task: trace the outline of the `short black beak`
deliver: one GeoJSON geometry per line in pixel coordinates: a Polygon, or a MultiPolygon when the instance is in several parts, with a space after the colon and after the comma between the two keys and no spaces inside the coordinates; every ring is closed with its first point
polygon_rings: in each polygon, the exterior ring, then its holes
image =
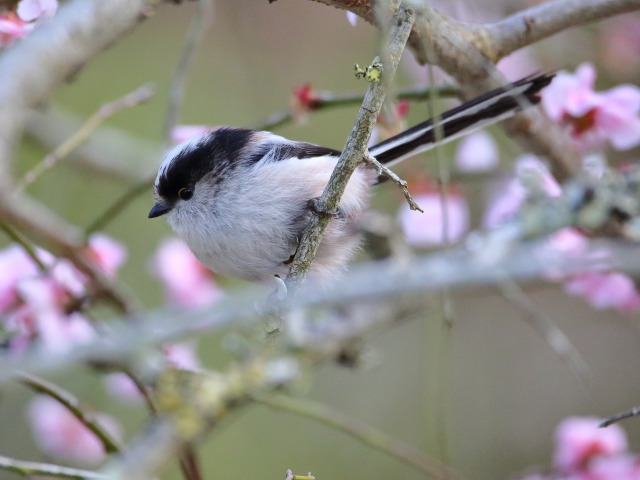
{"type": "Polygon", "coordinates": [[[165,205],[160,203],[156,203],[150,211],[148,215],[148,218],[155,218],[163,215],[167,213],[171,210],[171,207],[165,205]]]}

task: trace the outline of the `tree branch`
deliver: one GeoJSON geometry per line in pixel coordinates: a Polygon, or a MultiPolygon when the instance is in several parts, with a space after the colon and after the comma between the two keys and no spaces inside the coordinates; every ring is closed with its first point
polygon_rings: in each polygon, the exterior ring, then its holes
{"type": "Polygon", "coordinates": [[[25,476],[42,476],[80,480],[102,480],[106,479],[105,475],[96,472],[45,463],[18,460],[4,456],[0,456],[0,468],[25,476]]]}
{"type": "MultiPolygon", "coordinates": [[[[319,210],[330,212],[337,211],[340,199],[354,170],[368,155],[367,145],[374,125],[385,98],[387,87],[393,79],[414,20],[413,11],[401,5],[395,17],[389,33],[389,42],[383,54],[382,67],[382,81],[371,81],[354,125],[335,169],[332,174],[328,184],[318,202],[319,210]]],[[[294,292],[304,279],[315,256],[330,217],[326,215],[313,215],[309,224],[303,233],[295,258],[290,268],[286,286],[294,292]]]]}
{"type": "Polygon", "coordinates": [[[105,452],[110,453],[114,453],[119,452],[121,448],[116,440],[112,438],[110,434],[103,429],[93,416],[85,412],[82,408],[78,399],[70,393],[58,386],[41,378],[36,377],[32,375],[23,373],[19,375],[22,383],[37,392],[49,396],[61,404],[95,435],[103,445],[105,452]]]}
{"type": "Polygon", "coordinates": [[[341,413],[325,405],[315,402],[275,394],[271,395],[258,395],[252,397],[255,401],[275,409],[296,414],[319,422],[353,437],[365,444],[397,459],[421,472],[430,478],[439,479],[450,479],[461,478],[460,474],[451,468],[433,459],[426,457],[419,451],[401,441],[388,436],[383,432],[372,427],[347,415],[341,413]]]}
{"type": "Polygon", "coordinates": [[[99,0],[74,0],[63,5],[58,12],[54,21],[49,21],[20,41],[15,43],[0,56],[0,76],[3,80],[0,86],[0,170],[0,178],[7,182],[8,168],[15,144],[22,131],[23,124],[29,109],[48,99],[55,88],[74,74],[86,63],[129,31],[138,23],[149,15],[160,0],[115,0],[107,2],[99,0]]]}
{"type": "Polygon", "coordinates": [[[551,0],[514,14],[495,23],[484,26],[483,30],[487,38],[487,49],[485,53],[495,62],[517,50],[574,26],[581,25],[595,21],[599,21],[612,16],[640,9],[640,0],[551,0]]]}

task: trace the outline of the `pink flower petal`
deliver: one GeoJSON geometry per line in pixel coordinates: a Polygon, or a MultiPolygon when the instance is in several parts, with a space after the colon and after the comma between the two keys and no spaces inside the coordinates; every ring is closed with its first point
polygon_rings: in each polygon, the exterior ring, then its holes
{"type": "MultiPolygon", "coordinates": [[[[445,240],[443,227],[444,223],[442,202],[439,193],[431,193],[415,196],[414,200],[423,209],[424,213],[411,210],[405,203],[398,213],[398,220],[404,232],[408,244],[417,247],[421,247],[442,245],[445,240]]],[[[448,219],[448,240],[454,243],[460,241],[468,229],[468,210],[466,200],[459,194],[450,194],[446,200],[446,206],[448,219]]]]}
{"type": "Polygon", "coordinates": [[[212,127],[207,126],[203,125],[179,125],[174,127],[171,131],[170,137],[172,144],[179,144],[192,138],[196,136],[201,135],[208,132],[212,130],[212,127]]]}
{"type": "Polygon", "coordinates": [[[17,7],[17,15],[24,21],[29,22],[41,19],[45,19],[51,17],[56,13],[58,6],[57,0],[20,0],[17,7]]]}
{"type": "MultiPolygon", "coordinates": [[[[51,398],[40,395],[33,399],[28,408],[28,417],[34,438],[39,447],[48,455],[60,460],[70,461],[75,464],[86,466],[94,466],[99,464],[105,459],[105,452],[101,442],[92,432],[64,407],[59,403],[51,398]]],[[[120,436],[120,428],[114,419],[104,414],[97,414],[95,416],[104,429],[116,438],[120,436]]]]}
{"type": "Polygon", "coordinates": [[[212,273],[198,261],[185,244],[177,239],[169,239],[162,242],[154,258],[152,270],[164,284],[166,294],[170,302],[180,306],[196,309],[205,307],[212,304],[221,298],[223,294],[213,279],[212,273]]]}
{"type": "Polygon", "coordinates": [[[613,425],[605,429],[598,427],[600,420],[592,417],[570,417],[561,422],[556,431],[556,448],[554,464],[557,469],[563,472],[569,472],[583,470],[595,457],[616,455],[624,453],[627,448],[627,441],[625,433],[619,425],[613,425]]]}
{"type": "Polygon", "coordinates": [[[103,234],[93,234],[89,240],[88,244],[91,256],[95,261],[105,275],[109,277],[114,277],[118,269],[125,263],[127,256],[127,252],[126,248],[122,243],[118,242],[103,234]]]}
{"type": "Polygon", "coordinates": [[[485,172],[493,169],[498,165],[499,157],[498,147],[491,135],[484,131],[478,131],[464,137],[458,144],[456,152],[456,168],[462,172],[485,172]]]}

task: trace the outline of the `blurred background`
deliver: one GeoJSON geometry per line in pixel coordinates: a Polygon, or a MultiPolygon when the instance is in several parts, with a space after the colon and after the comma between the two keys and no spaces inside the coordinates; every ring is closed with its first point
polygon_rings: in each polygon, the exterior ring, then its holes
{"type": "MultiPolygon", "coordinates": [[[[559,285],[530,284],[524,288],[539,310],[565,331],[590,368],[589,379],[577,378],[517,310],[492,288],[452,292],[453,325],[444,325],[440,295],[433,295],[433,307],[400,326],[366,337],[367,362],[354,369],[329,364],[312,373],[298,394],[322,402],[377,427],[458,468],[467,478],[481,480],[509,478],[534,465],[549,466],[554,428],[564,417],[578,415],[607,416],[640,404],[640,384],[635,380],[640,364],[640,335],[637,316],[593,309],[581,299],[567,296],[559,285]]],[[[353,63],[368,64],[376,53],[377,30],[360,20],[352,27],[344,12],[314,2],[233,0],[215,2],[212,21],[189,78],[179,124],[254,126],[269,114],[289,108],[295,88],[310,82],[316,90],[338,93],[364,91],[366,84],[353,78],[353,63]]],[[[131,155],[132,171],[143,172],[137,178],[97,173],[67,159],[39,179],[28,191],[75,225],[85,226],[139,180],[156,173],[165,145],[162,130],[167,107],[167,93],[192,15],[196,12],[195,1],[164,6],[142,25],[87,66],[57,92],[52,104],[82,119],[106,103],[150,82],[156,86],[156,95],[145,104],[124,111],[109,119],[105,127],[117,129],[149,146],[139,156],[131,155]]],[[[310,471],[319,479],[422,478],[422,474],[329,428],[291,414],[250,405],[216,428],[200,449],[206,478],[281,478],[288,467],[300,475],[310,471]]],[[[511,80],[538,71],[573,70],[583,62],[593,62],[598,70],[598,88],[605,89],[621,83],[638,83],[640,67],[640,15],[627,15],[559,34],[505,60],[504,69],[511,80]]],[[[161,240],[173,235],[164,221],[146,219],[153,200],[151,190],[139,197],[104,230],[127,247],[128,259],[118,276],[148,309],[164,306],[162,285],[150,273],[151,258],[161,240]]],[[[0,453],[18,458],[47,460],[33,444],[23,413],[31,393],[19,385],[8,385],[0,394],[0,453]]],[[[129,435],[136,431],[147,417],[144,408],[117,403],[106,393],[101,379],[87,368],[51,376],[89,404],[120,419],[129,435]]],[[[341,149],[358,110],[356,106],[322,110],[274,131],[284,136],[341,149]]],[[[456,1],[439,6],[462,21],[494,22],[528,2],[456,1]]],[[[466,175],[457,184],[471,206],[471,229],[480,228],[482,211],[495,185],[484,175],[466,175]]],[[[205,367],[223,369],[229,360],[223,336],[202,338],[197,351],[205,367]]],[[[426,86],[430,74],[407,53],[397,77],[396,87],[426,86]]],[[[403,202],[392,185],[382,185],[373,198],[373,208],[393,217],[403,202]]],[[[397,169],[402,176],[419,181],[435,172],[434,154],[426,154],[397,169]]],[[[450,99],[431,104],[412,101],[405,121],[409,126],[453,104],[450,99]]],[[[491,131],[500,146],[500,170],[511,172],[514,158],[523,152],[495,127],[491,131]]],[[[23,145],[16,171],[25,172],[38,163],[49,150],[33,140],[23,145]]],[[[640,419],[624,422],[632,451],[640,451],[640,419]]],[[[610,154],[612,164],[635,161],[638,150],[610,154]]],[[[235,290],[247,285],[219,278],[221,288],[235,290]]],[[[456,144],[442,148],[443,159],[454,159],[456,144]]],[[[169,466],[162,478],[180,478],[175,466],[169,466]]],[[[10,242],[0,236],[2,247],[10,242]]],[[[3,471],[2,478],[15,478],[3,471]]]]}

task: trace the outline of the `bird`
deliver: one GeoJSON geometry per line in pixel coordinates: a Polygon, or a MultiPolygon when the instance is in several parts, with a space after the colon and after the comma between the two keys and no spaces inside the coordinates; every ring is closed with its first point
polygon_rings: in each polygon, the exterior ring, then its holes
{"type": "MultiPolygon", "coordinates": [[[[268,285],[276,278],[284,278],[296,253],[302,233],[314,213],[310,205],[321,195],[340,156],[340,151],[305,142],[290,140],[270,132],[223,126],[194,137],[172,148],[161,162],[154,185],[154,205],[148,215],[149,219],[164,216],[170,226],[189,247],[199,261],[216,274],[268,285]]],[[[369,148],[369,154],[386,166],[392,166],[405,159],[504,119],[529,106],[540,103],[539,92],[553,80],[554,73],[543,73],[526,77],[481,95],[369,148]]],[[[363,163],[356,168],[347,185],[337,212],[328,224],[307,278],[322,284],[343,272],[360,244],[362,235],[359,226],[366,211],[373,186],[379,183],[378,172],[363,163]]]]}

